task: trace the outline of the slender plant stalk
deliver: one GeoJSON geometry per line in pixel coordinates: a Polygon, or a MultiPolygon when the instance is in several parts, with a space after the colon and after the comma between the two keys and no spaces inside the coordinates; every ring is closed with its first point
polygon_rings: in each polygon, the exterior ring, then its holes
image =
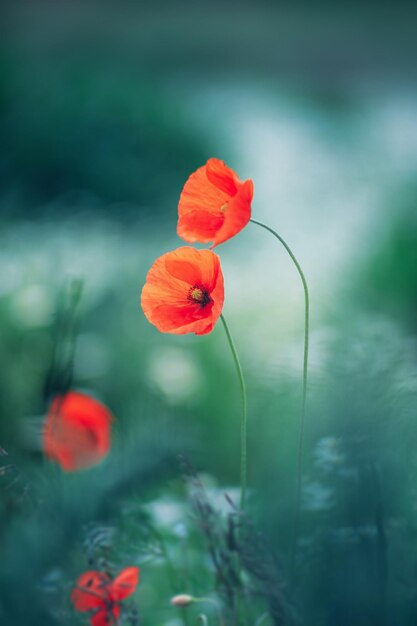
{"type": "Polygon", "coordinates": [[[223,314],[220,315],[229,344],[235,364],[241,389],[242,401],[241,434],[241,458],[240,469],[241,487],[240,506],[243,511],[245,505],[247,478],[247,403],[245,382],[242,369],[236,348],[223,314]]]}
{"type": "Polygon", "coordinates": [[[220,608],[217,602],[211,598],[202,597],[200,598],[193,598],[193,603],[207,603],[213,605],[215,608],[217,613],[219,624],[219,626],[224,626],[224,624],[220,608]]]}
{"type": "Polygon", "coordinates": [[[290,248],[283,238],[274,230],[265,224],[255,219],[251,218],[251,222],[267,230],[279,240],[291,258],[300,276],[304,290],[305,302],[305,320],[304,343],[303,374],[303,381],[302,404],[299,431],[298,454],[297,482],[296,491],[296,517],[294,531],[293,561],[295,556],[295,544],[297,539],[299,522],[301,505],[301,496],[303,465],[303,450],[307,392],[308,364],[309,342],[309,294],[307,282],[304,274],[298,261],[290,248]]]}

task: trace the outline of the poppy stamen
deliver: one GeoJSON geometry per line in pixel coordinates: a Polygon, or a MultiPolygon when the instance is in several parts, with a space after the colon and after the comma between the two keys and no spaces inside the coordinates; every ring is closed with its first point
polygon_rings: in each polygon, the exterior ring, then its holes
{"type": "Polygon", "coordinates": [[[198,285],[195,285],[189,289],[188,296],[188,300],[193,303],[197,303],[202,307],[204,307],[212,301],[208,291],[198,285]]]}

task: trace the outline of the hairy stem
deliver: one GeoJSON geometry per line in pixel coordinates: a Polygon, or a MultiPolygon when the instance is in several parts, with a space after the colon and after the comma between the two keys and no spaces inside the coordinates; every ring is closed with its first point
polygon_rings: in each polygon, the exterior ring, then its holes
{"type": "Polygon", "coordinates": [[[242,369],[236,348],[223,314],[220,315],[232,354],[235,364],[241,389],[242,402],[241,433],[241,456],[240,471],[241,487],[240,506],[243,511],[245,505],[247,478],[247,403],[245,382],[242,369]]]}

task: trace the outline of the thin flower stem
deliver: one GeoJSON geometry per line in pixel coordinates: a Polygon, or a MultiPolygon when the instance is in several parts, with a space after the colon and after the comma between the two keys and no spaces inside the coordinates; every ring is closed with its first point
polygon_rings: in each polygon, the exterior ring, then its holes
{"type": "Polygon", "coordinates": [[[240,469],[241,487],[240,506],[243,511],[245,505],[247,478],[247,406],[246,389],[244,377],[237,351],[223,314],[220,315],[229,344],[235,364],[241,389],[242,401],[241,434],[241,460],[240,469]]]}
{"type": "MultiPolygon", "coordinates": [[[[268,231],[277,238],[284,247],[291,258],[300,276],[304,290],[305,304],[305,319],[304,342],[303,375],[303,386],[301,416],[300,420],[298,450],[298,464],[297,475],[296,498],[296,516],[294,530],[294,543],[292,560],[294,561],[295,555],[295,548],[298,532],[301,504],[302,475],[303,473],[303,450],[305,422],[307,390],[308,368],[309,338],[309,292],[307,282],[304,274],[298,261],[290,248],[283,238],[274,230],[265,224],[251,217],[250,221],[268,231]]],[[[293,570],[294,562],[292,566],[293,570]]]]}
{"type": "Polygon", "coordinates": [[[193,603],[207,603],[213,605],[216,609],[217,614],[218,616],[219,626],[223,626],[223,621],[221,612],[220,608],[218,604],[214,599],[205,597],[202,597],[198,598],[193,598],[193,603]]]}

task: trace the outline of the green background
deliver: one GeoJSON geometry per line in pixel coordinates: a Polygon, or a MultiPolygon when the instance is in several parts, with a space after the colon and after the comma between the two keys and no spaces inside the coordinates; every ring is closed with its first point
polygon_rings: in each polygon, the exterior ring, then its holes
{"type": "MultiPolygon", "coordinates": [[[[417,621],[416,361],[417,247],[417,116],[415,10],[404,2],[391,7],[373,3],[176,2],[26,1],[1,6],[0,81],[0,444],[8,453],[2,463],[0,521],[0,623],[6,626],[87,624],[88,616],[73,613],[68,597],[75,579],[89,566],[86,556],[95,545],[115,566],[140,565],[142,578],[134,600],[145,624],[177,626],[184,617],[168,604],[174,590],[204,596],[213,590],[213,579],[204,544],[191,518],[177,454],[185,453],[201,474],[218,506],[224,507],[223,492],[237,494],[239,461],[239,386],[222,327],[203,337],[162,335],[145,320],[138,302],[147,271],[156,257],[183,244],[175,235],[178,197],[188,175],[212,156],[224,159],[241,177],[254,179],[253,216],[275,228],[290,244],[305,271],[311,290],[311,345],[301,533],[299,538],[296,587],[292,599],[300,623],[310,626],[410,626],[417,621]],[[73,279],[84,281],[75,323],[74,386],[100,397],[116,416],[113,451],[99,467],[74,475],[65,475],[42,456],[40,435],[47,404],[45,386],[57,341],[66,355],[72,346],[59,324],[73,279]],[[175,570],[172,582],[152,532],[162,535],[175,570]]],[[[300,280],[286,253],[270,235],[251,224],[242,233],[219,248],[226,285],[225,314],[240,355],[247,382],[249,405],[249,512],[276,553],[287,581],[293,525],[303,340],[303,294],[300,280]]]]}

